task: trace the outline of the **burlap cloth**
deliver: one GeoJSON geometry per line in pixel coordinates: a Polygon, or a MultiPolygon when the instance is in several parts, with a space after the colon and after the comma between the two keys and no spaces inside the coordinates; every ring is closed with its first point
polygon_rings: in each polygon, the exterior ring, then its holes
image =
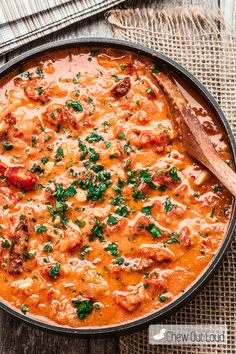
{"type": "MultiPolygon", "coordinates": [[[[226,27],[222,18],[219,13],[213,13],[208,9],[198,7],[157,9],[157,3],[153,1],[153,6],[149,3],[148,8],[143,8],[116,10],[111,11],[108,15],[108,20],[113,26],[115,37],[121,39],[141,43],[149,47],[154,48],[174,59],[185,67],[204,83],[219,103],[226,115],[236,135],[236,37],[226,27]]],[[[228,328],[228,346],[214,345],[152,346],[148,344],[147,332],[146,330],[122,337],[120,341],[121,354],[172,353],[185,354],[198,353],[236,353],[236,243],[235,237],[222,265],[208,285],[204,288],[198,296],[177,313],[164,321],[163,323],[181,324],[226,324],[228,328]]]]}

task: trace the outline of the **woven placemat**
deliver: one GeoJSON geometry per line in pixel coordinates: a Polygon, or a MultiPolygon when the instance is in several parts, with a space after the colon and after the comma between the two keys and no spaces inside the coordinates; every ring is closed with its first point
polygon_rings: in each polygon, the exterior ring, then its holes
{"type": "MultiPolygon", "coordinates": [[[[182,7],[163,9],[158,9],[155,1],[153,6],[149,4],[149,8],[143,8],[119,10],[113,10],[108,15],[108,20],[113,26],[114,33],[116,38],[137,42],[156,49],[174,59],[185,67],[204,83],[219,103],[226,115],[236,136],[236,37],[225,27],[223,19],[218,12],[213,13],[208,9],[197,7],[182,7]]],[[[144,354],[154,353],[177,354],[205,353],[209,354],[218,353],[236,354],[236,244],[235,237],[222,265],[208,285],[203,289],[199,295],[175,315],[162,323],[175,324],[226,324],[228,328],[228,342],[227,346],[215,345],[152,346],[148,344],[147,331],[138,332],[128,336],[120,337],[121,354],[144,354]]]]}

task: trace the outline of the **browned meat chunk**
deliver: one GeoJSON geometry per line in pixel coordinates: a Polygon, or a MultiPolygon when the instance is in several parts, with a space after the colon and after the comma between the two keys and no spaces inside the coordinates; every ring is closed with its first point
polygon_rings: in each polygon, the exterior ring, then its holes
{"type": "Polygon", "coordinates": [[[7,123],[11,125],[15,125],[16,123],[16,118],[13,113],[8,113],[5,117],[4,119],[7,123]]]}
{"type": "Polygon", "coordinates": [[[131,84],[130,79],[129,77],[126,77],[123,79],[113,87],[111,91],[114,96],[118,98],[122,97],[126,95],[128,95],[127,94],[131,88],[131,84]]]}
{"type": "Polygon", "coordinates": [[[169,186],[174,182],[169,173],[170,172],[163,172],[159,174],[154,174],[152,178],[152,182],[155,184],[164,185],[168,187],[169,186]]]}
{"type": "Polygon", "coordinates": [[[25,256],[27,249],[29,235],[28,232],[28,227],[26,223],[22,222],[23,223],[20,223],[16,230],[15,234],[12,240],[12,245],[10,251],[10,256],[8,270],[9,274],[16,275],[17,275],[21,274],[25,256]]]}
{"type": "Polygon", "coordinates": [[[14,128],[16,123],[16,119],[13,113],[8,113],[8,115],[7,113],[1,122],[0,120],[0,138],[4,139],[8,139],[12,137],[9,137],[10,132],[14,130],[13,128],[14,128]]]}

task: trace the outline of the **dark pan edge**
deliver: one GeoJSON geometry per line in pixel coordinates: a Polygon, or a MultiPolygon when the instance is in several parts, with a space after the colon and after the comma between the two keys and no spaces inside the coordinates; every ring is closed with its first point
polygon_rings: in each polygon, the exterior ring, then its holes
{"type": "MultiPolygon", "coordinates": [[[[123,335],[142,328],[147,327],[148,324],[160,322],[169,316],[175,313],[188,302],[193,299],[214,274],[221,262],[231,241],[236,224],[236,206],[234,201],[229,227],[226,236],[216,255],[206,269],[186,292],[181,295],[169,304],[156,312],[129,322],[105,327],[93,327],[89,328],[83,327],[78,328],[62,327],[49,323],[45,323],[30,317],[24,315],[12,307],[0,301],[0,308],[29,324],[33,325],[39,328],[63,335],[74,335],[82,337],[94,336],[99,337],[107,335],[123,335]]],[[[21,64],[35,58],[36,56],[40,56],[58,49],[65,49],[79,46],[84,47],[111,47],[135,52],[142,55],[150,57],[155,57],[159,60],[161,64],[166,64],[173,71],[188,79],[187,80],[200,94],[210,106],[221,123],[227,134],[235,162],[236,158],[236,145],[234,137],[230,127],[219,105],[205,87],[188,71],[173,60],[155,51],[138,44],[131,43],[124,41],[107,38],[79,38],[67,39],[43,45],[26,52],[11,60],[0,68],[0,76],[5,75],[12,71],[21,64]]]]}

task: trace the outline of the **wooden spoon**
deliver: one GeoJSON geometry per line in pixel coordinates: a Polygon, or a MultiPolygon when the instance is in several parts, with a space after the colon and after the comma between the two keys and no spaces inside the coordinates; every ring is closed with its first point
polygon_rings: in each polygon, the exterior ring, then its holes
{"type": "Polygon", "coordinates": [[[177,123],[177,128],[182,139],[184,147],[189,156],[193,157],[210,170],[227,189],[236,197],[236,175],[233,171],[217,153],[210,139],[203,128],[197,117],[175,83],[167,76],[164,73],[160,72],[154,75],[159,85],[165,94],[167,99],[169,102],[171,107],[174,111],[175,119],[177,123]]]}

